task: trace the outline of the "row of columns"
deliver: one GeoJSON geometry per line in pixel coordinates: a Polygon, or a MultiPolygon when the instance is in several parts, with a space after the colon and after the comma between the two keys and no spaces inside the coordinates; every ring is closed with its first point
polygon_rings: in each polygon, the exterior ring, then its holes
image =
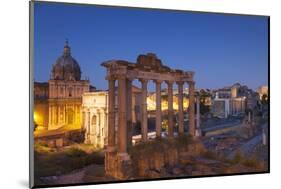
{"type": "MultiPolygon", "coordinates": [[[[115,147],[115,102],[115,80],[118,79],[118,127],[117,138],[118,154],[126,154],[127,150],[127,144],[131,145],[132,132],[128,129],[132,129],[132,110],[131,112],[132,104],[132,80],[127,78],[126,76],[121,75],[116,78],[112,76],[108,76],[107,78],[109,86],[108,97],[108,113],[109,118],[108,127],[108,150],[116,150],[115,147]]],[[[147,87],[148,79],[139,79],[142,84],[142,92],[141,125],[142,141],[148,141],[147,104],[147,87]]],[[[168,137],[174,137],[174,124],[173,119],[174,115],[173,104],[173,85],[174,81],[165,81],[168,86],[168,137]]],[[[163,81],[159,80],[155,80],[156,88],[156,136],[161,138],[161,124],[162,120],[161,109],[161,84],[163,81]]],[[[195,129],[194,96],[194,82],[189,80],[189,133],[193,136],[195,136],[195,129]]],[[[183,98],[183,89],[184,81],[177,82],[178,86],[178,100],[179,108],[178,112],[179,116],[179,134],[183,134],[184,132],[183,98]]]]}

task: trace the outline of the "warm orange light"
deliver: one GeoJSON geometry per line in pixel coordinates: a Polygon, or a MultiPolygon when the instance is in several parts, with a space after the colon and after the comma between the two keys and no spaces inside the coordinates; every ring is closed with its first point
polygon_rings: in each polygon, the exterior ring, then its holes
{"type": "Polygon", "coordinates": [[[34,117],[34,122],[38,123],[39,119],[39,114],[38,116],[37,112],[34,112],[33,119],[34,117]]]}
{"type": "MultiPolygon", "coordinates": [[[[147,100],[147,108],[149,111],[153,111],[156,110],[156,104],[155,100],[152,100],[154,99],[148,97],[147,100]]],[[[164,110],[168,110],[168,101],[166,100],[162,100],[161,105],[161,109],[164,110]]],[[[173,108],[174,110],[178,110],[178,101],[177,97],[174,97],[173,100],[173,108]]],[[[183,103],[183,107],[185,111],[188,108],[189,104],[189,99],[184,98],[183,103]]]]}

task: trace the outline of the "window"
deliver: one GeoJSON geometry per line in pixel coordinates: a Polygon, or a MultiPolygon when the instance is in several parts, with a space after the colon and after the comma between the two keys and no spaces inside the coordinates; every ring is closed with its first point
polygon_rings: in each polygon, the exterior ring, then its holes
{"type": "Polygon", "coordinates": [[[72,88],[70,86],[69,91],[69,97],[73,96],[72,95],[72,88]]]}
{"type": "Polygon", "coordinates": [[[60,94],[63,95],[63,87],[61,87],[60,90],[60,94]]]}

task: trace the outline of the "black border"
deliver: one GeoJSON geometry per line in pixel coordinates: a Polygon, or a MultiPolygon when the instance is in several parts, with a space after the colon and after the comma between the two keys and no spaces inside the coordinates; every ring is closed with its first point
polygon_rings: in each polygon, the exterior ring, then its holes
{"type": "Polygon", "coordinates": [[[136,7],[131,6],[111,5],[107,5],[84,3],[73,3],[65,2],[45,1],[37,0],[39,1],[30,0],[29,3],[29,90],[29,114],[30,112],[29,119],[29,188],[44,188],[61,187],[76,186],[91,185],[104,184],[123,183],[127,183],[149,181],[173,180],[178,179],[203,178],[219,177],[228,176],[251,175],[270,173],[270,112],[270,16],[268,15],[241,14],[235,13],[210,12],[198,11],[187,10],[165,9],[158,8],[136,7]],[[34,51],[30,48],[33,47],[32,42],[34,43],[34,33],[31,32],[31,30],[34,30],[34,25],[30,23],[34,21],[34,18],[31,14],[32,10],[30,9],[34,8],[34,3],[57,4],[88,6],[104,7],[119,8],[142,9],[154,10],[169,11],[185,12],[209,14],[214,14],[234,16],[245,16],[264,17],[268,18],[267,24],[268,34],[268,48],[267,46],[268,52],[268,116],[269,114],[268,123],[268,171],[258,172],[237,173],[229,174],[210,175],[194,176],[170,177],[147,179],[122,180],[117,181],[95,182],[68,184],[41,185],[35,186],[34,183],[33,173],[30,172],[34,171],[33,169],[33,157],[31,157],[31,151],[33,151],[33,139],[32,135],[30,131],[32,129],[33,123],[31,118],[33,109],[33,104],[31,104],[33,96],[33,76],[31,72],[33,64],[31,56],[35,55],[31,53],[34,51]]]}

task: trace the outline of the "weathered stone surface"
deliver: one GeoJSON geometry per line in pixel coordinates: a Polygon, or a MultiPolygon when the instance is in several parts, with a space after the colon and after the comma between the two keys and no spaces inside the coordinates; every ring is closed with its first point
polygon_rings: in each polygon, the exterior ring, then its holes
{"type": "Polygon", "coordinates": [[[216,160],[208,159],[200,157],[198,158],[196,158],[196,162],[202,164],[210,164],[208,165],[213,164],[220,164],[221,162],[216,160]]]}
{"type": "Polygon", "coordinates": [[[174,167],[172,170],[172,174],[177,175],[179,175],[183,173],[183,170],[177,167],[174,167]]]}
{"type": "Polygon", "coordinates": [[[195,142],[189,146],[189,148],[188,153],[193,156],[195,156],[200,155],[206,151],[205,147],[204,146],[200,141],[197,141],[195,142]]]}
{"type": "Polygon", "coordinates": [[[201,164],[196,164],[196,171],[199,171],[202,175],[206,175],[207,173],[211,172],[211,167],[207,165],[201,164]]]}
{"type": "Polygon", "coordinates": [[[179,156],[179,163],[184,164],[192,164],[193,162],[193,158],[189,153],[185,152],[183,154],[182,152],[179,156]]]}
{"type": "Polygon", "coordinates": [[[149,170],[149,167],[146,159],[142,158],[141,157],[138,161],[137,166],[137,172],[139,173],[136,173],[140,176],[145,176],[147,170],[149,170]]]}
{"type": "Polygon", "coordinates": [[[127,179],[131,177],[132,177],[132,172],[133,174],[131,160],[129,159],[123,159],[123,157],[117,157],[116,171],[115,178],[123,179],[127,179]]]}
{"type": "Polygon", "coordinates": [[[159,153],[155,153],[154,158],[155,158],[154,161],[154,168],[159,171],[160,171],[162,167],[164,167],[165,164],[164,159],[164,155],[159,153]]]}
{"type": "Polygon", "coordinates": [[[160,59],[158,59],[156,55],[152,53],[148,53],[147,55],[139,55],[137,59],[136,67],[143,70],[147,70],[151,71],[151,70],[159,72],[169,72],[171,69],[168,67],[163,65],[160,59]]]}
{"type": "MultiPolygon", "coordinates": [[[[186,72],[182,70],[175,70],[163,65],[160,59],[152,52],[147,54],[138,56],[136,64],[120,60],[113,60],[102,63],[102,66],[107,68],[107,78],[109,81],[109,110],[109,128],[108,132],[109,146],[117,148],[118,155],[127,154],[128,146],[131,142],[127,143],[128,136],[128,126],[132,122],[131,108],[126,108],[131,102],[131,80],[138,79],[142,82],[142,94],[141,117],[141,127],[142,141],[145,144],[149,143],[147,135],[148,130],[147,125],[147,81],[152,80],[157,82],[158,97],[157,104],[156,123],[157,127],[156,131],[158,139],[161,138],[161,82],[168,82],[168,136],[172,141],[164,142],[159,149],[144,145],[144,150],[137,149],[139,155],[132,153],[132,162],[130,158],[123,159],[115,155],[112,157],[106,155],[106,173],[114,177],[122,179],[130,177],[133,172],[138,176],[145,176],[154,177],[158,175],[165,166],[175,167],[170,173],[178,175],[184,172],[180,168],[175,166],[179,163],[179,150],[187,145],[185,141],[183,145],[178,140],[174,140],[174,123],[173,118],[174,114],[173,105],[173,84],[176,82],[181,85],[181,89],[179,93],[181,94],[181,107],[180,126],[181,134],[183,134],[183,95],[182,89],[184,82],[188,82],[190,86],[189,96],[191,105],[189,109],[189,126],[190,124],[189,134],[194,135],[194,87],[195,82],[193,80],[194,72],[190,71],[186,72]],[[114,107],[115,85],[115,80],[118,80],[118,105],[117,118],[118,122],[117,141],[115,141],[115,111],[114,107]],[[135,167],[131,164],[134,162],[135,167]]],[[[190,154],[203,152],[200,144],[195,143],[194,149],[190,149],[190,154]]]]}
{"type": "Polygon", "coordinates": [[[185,165],[184,171],[186,174],[191,175],[193,169],[192,165],[187,165],[186,167],[185,165]]]}
{"type": "Polygon", "coordinates": [[[151,178],[157,178],[161,177],[160,174],[160,172],[155,170],[147,170],[145,176],[151,178]]]}
{"type": "Polygon", "coordinates": [[[197,170],[196,171],[192,171],[191,174],[193,176],[201,176],[202,174],[202,172],[197,170]]]}

